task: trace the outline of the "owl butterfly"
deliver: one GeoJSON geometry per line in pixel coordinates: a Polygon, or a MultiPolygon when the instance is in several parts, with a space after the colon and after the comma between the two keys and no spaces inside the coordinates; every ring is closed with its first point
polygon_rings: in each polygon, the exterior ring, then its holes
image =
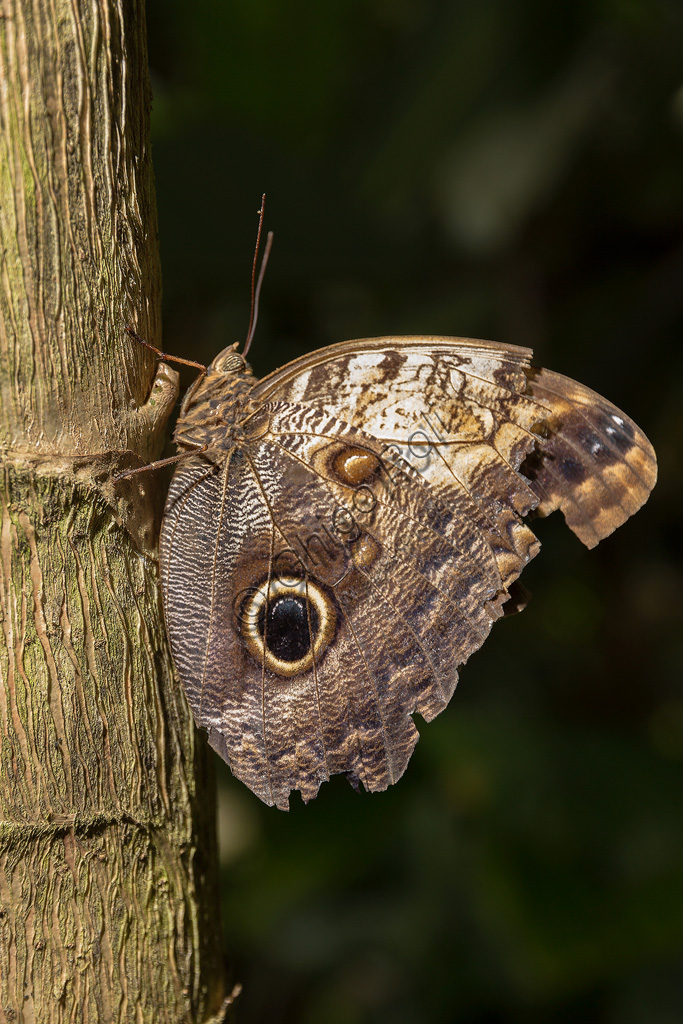
{"type": "Polygon", "coordinates": [[[412,714],[431,720],[446,706],[455,688],[459,667],[484,641],[493,623],[515,600],[515,580],[540,547],[524,516],[561,509],[570,528],[591,548],[643,505],[657,477],[654,449],[634,422],[597,394],[558,373],[531,367],[529,349],[468,339],[441,337],[389,337],[346,342],[311,353],[257,381],[235,345],[224,350],[185,395],[174,437],[185,456],[173,476],[161,531],[161,571],[166,618],[173,656],[196,721],[234,773],[265,802],[286,809],[293,789],[308,802],[331,775],[341,773],[371,791],[382,790],[402,776],[418,737],[412,714]]]}

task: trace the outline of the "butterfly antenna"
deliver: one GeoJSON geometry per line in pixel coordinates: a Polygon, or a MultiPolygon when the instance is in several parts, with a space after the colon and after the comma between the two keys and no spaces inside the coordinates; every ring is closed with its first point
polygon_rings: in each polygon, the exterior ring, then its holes
{"type": "Polygon", "coordinates": [[[259,213],[259,222],[252,269],[251,288],[251,301],[250,318],[246,341],[242,355],[246,357],[252,342],[255,332],[258,316],[259,299],[264,276],[272,245],[273,233],[268,231],[264,253],[257,280],[256,279],[256,270],[265,210],[265,195],[263,193],[261,207],[259,213]]]}
{"type": "Polygon", "coordinates": [[[272,245],[273,237],[273,232],[269,231],[267,235],[265,247],[255,291],[254,304],[254,321],[242,354],[246,356],[255,332],[258,315],[260,293],[272,245]]]}

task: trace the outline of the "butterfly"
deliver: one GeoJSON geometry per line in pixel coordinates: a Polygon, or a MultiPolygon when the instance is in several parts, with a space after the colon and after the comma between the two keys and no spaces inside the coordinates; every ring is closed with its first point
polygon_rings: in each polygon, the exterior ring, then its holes
{"type": "Polygon", "coordinates": [[[590,549],[643,505],[656,481],[656,458],[650,442],[632,420],[596,393],[560,374],[532,367],[529,349],[477,340],[443,337],[383,337],[344,342],[304,355],[258,381],[235,345],[223,350],[185,395],[174,437],[182,454],[168,493],[160,539],[161,584],[173,658],[196,721],[233,773],[266,803],[286,810],[294,789],[308,802],[330,776],[342,772],[354,786],[380,792],[402,777],[418,738],[414,715],[429,721],[444,709],[454,691],[460,666],[482,645],[497,617],[520,605],[518,577],[540,546],[524,517],[561,510],[569,527],[590,549]]]}

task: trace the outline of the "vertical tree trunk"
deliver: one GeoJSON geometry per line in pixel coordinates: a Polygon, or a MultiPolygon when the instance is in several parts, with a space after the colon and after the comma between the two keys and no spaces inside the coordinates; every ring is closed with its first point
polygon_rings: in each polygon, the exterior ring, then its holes
{"type": "Polygon", "coordinates": [[[225,985],[219,933],[212,776],[204,743],[198,743],[183,695],[174,681],[165,639],[153,550],[159,517],[158,482],[146,473],[113,487],[111,475],[156,454],[177,389],[176,376],[164,366],[154,375],[154,359],[128,340],[121,328],[130,319],[150,341],[158,337],[160,285],[153,184],[148,138],[150,100],[142,0],[1,0],[0,35],[0,613],[3,636],[0,642],[0,1021],[169,1022],[219,1020],[225,985]]]}

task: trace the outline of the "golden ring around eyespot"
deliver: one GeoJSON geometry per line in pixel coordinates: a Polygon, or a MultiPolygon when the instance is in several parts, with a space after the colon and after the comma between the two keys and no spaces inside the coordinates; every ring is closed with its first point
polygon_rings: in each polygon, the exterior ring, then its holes
{"type": "Polygon", "coordinates": [[[310,670],[314,661],[318,662],[334,636],[336,624],[336,615],[334,607],[328,596],[317,584],[310,580],[285,581],[273,578],[269,585],[267,579],[250,594],[240,614],[241,633],[252,655],[274,673],[290,679],[310,670]],[[310,601],[315,609],[318,619],[318,628],[308,652],[300,659],[290,662],[276,657],[267,647],[259,630],[259,619],[267,604],[282,596],[291,596],[310,601]]]}

